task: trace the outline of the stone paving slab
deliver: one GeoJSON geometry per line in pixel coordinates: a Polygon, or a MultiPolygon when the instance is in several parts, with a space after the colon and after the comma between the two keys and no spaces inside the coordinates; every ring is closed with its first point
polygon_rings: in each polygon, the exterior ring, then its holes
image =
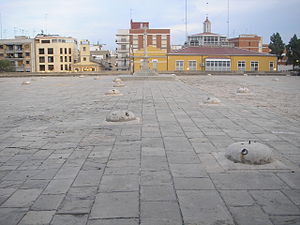
{"type": "Polygon", "coordinates": [[[168,225],[233,224],[239,225],[250,224],[300,224],[300,201],[299,197],[300,183],[300,130],[299,105],[295,100],[300,94],[300,77],[283,77],[275,84],[271,78],[219,76],[215,77],[182,77],[178,80],[143,81],[139,80],[126,81],[126,87],[119,88],[123,96],[105,96],[106,91],[112,88],[114,76],[95,79],[91,77],[56,77],[38,78],[26,86],[20,84],[27,78],[2,78],[0,84],[0,225],[30,225],[39,224],[62,225],[168,225]],[[243,165],[229,161],[224,156],[225,149],[232,142],[255,140],[267,145],[273,150],[275,159],[273,163],[260,166],[243,165]],[[113,110],[131,110],[140,120],[127,123],[105,123],[106,115],[113,110]],[[209,96],[216,96],[223,102],[219,105],[211,106],[202,102],[209,96]],[[236,95],[235,90],[241,86],[249,86],[254,95],[236,95]]]}

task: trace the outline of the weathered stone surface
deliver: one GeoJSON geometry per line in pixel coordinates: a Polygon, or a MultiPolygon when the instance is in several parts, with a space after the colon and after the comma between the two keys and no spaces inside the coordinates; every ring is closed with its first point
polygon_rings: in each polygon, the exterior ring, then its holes
{"type": "Polygon", "coordinates": [[[26,213],[27,212],[27,208],[0,208],[0,224],[3,225],[17,225],[18,223],[21,219],[26,213]]]}
{"type": "Polygon", "coordinates": [[[7,200],[2,206],[5,207],[22,207],[20,208],[30,207],[40,194],[43,191],[40,189],[27,189],[23,190],[18,190],[10,197],[7,200]]]}
{"type": "Polygon", "coordinates": [[[97,194],[90,216],[91,219],[108,218],[122,218],[120,217],[127,218],[138,217],[139,213],[138,206],[138,193],[136,192],[115,192],[111,193],[101,193],[97,194]]]}
{"type": "Polygon", "coordinates": [[[267,146],[263,144],[249,141],[250,142],[240,142],[234,143],[228,146],[225,151],[225,157],[230,160],[234,162],[236,162],[248,164],[255,164],[259,165],[268,163],[272,162],[272,150],[267,146]]]}
{"type": "Polygon", "coordinates": [[[259,225],[272,225],[272,222],[270,221],[268,216],[263,212],[259,206],[248,206],[246,207],[230,207],[230,211],[232,212],[234,218],[237,223],[237,224],[246,225],[254,225],[252,224],[259,225]]]}
{"type": "Polygon", "coordinates": [[[164,202],[159,201],[159,202],[152,201],[150,202],[141,202],[141,224],[146,225],[154,224],[161,225],[163,224],[168,225],[182,225],[182,220],[179,209],[178,203],[173,201],[169,202],[164,202]]]}
{"type": "Polygon", "coordinates": [[[40,195],[39,197],[34,203],[31,208],[33,210],[41,210],[46,211],[57,210],[59,206],[63,199],[64,199],[65,195],[61,194],[59,195],[40,195]]]}
{"type": "Polygon", "coordinates": [[[51,220],[51,225],[81,225],[86,224],[88,216],[86,215],[55,215],[52,221],[51,220]]]}
{"type": "Polygon", "coordinates": [[[250,191],[251,194],[257,202],[258,204],[262,206],[263,210],[267,213],[271,215],[299,215],[300,211],[298,207],[294,204],[283,194],[279,191],[274,190],[272,191],[250,191]]]}
{"type": "Polygon", "coordinates": [[[49,224],[51,220],[55,213],[55,211],[29,211],[22,219],[19,224],[20,225],[34,225],[49,224]]]}
{"type": "Polygon", "coordinates": [[[176,200],[175,190],[174,190],[173,186],[169,185],[161,185],[159,186],[142,186],[141,189],[141,200],[148,201],[167,201],[176,200]]]}
{"type": "Polygon", "coordinates": [[[136,116],[132,113],[134,112],[124,110],[120,110],[118,111],[113,111],[108,114],[106,118],[106,121],[111,122],[124,122],[134,120],[136,119],[136,116]]]}
{"type": "Polygon", "coordinates": [[[199,190],[197,191],[177,191],[178,196],[180,205],[185,223],[190,224],[201,224],[205,225],[216,224],[234,224],[230,215],[224,203],[220,197],[217,191],[213,190],[199,190]]]}
{"type": "Polygon", "coordinates": [[[244,93],[242,94],[246,93],[250,93],[250,90],[246,87],[241,87],[237,89],[237,93],[244,93]]]}

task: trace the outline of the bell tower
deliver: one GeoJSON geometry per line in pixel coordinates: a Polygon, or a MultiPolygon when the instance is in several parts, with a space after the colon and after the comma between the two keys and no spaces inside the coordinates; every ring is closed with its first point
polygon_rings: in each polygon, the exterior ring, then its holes
{"type": "Polygon", "coordinates": [[[206,17],[206,19],[203,23],[203,32],[206,33],[211,33],[211,23],[208,19],[208,17],[206,17]]]}

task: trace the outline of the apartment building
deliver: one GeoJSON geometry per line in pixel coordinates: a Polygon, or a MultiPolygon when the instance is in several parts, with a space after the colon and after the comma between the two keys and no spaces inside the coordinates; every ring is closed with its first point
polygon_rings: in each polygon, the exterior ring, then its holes
{"type": "Polygon", "coordinates": [[[77,40],[71,37],[62,37],[58,35],[47,35],[41,34],[36,36],[34,40],[35,44],[36,64],[36,72],[69,72],[74,71],[74,63],[78,62],[78,57],[77,40]]]}
{"type": "Polygon", "coordinates": [[[15,39],[1,39],[0,42],[0,60],[9,60],[12,64],[16,72],[35,72],[35,59],[34,40],[24,36],[16,36],[15,39]]]}
{"type": "Polygon", "coordinates": [[[235,47],[251,51],[259,52],[263,52],[262,49],[263,48],[262,37],[258,36],[254,34],[242,34],[235,38],[230,38],[229,41],[230,43],[234,44],[235,47]]]}
{"type": "Polygon", "coordinates": [[[117,46],[116,50],[117,58],[117,70],[132,70],[133,66],[132,63],[133,61],[131,57],[134,52],[141,50],[144,46],[144,36],[146,33],[147,39],[147,47],[149,46],[153,47],[157,49],[166,50],[166,52],[169,52],[171,48],[170,37],[170,29],[153,29],[149,27],[149,22],[136,22],[130,21],[130,29],[124,29],[118,30],[116,41],[117,46]]]}

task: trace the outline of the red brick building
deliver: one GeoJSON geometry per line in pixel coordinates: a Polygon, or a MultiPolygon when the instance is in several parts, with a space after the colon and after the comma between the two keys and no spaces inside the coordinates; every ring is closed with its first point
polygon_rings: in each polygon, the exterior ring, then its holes
{"type": "Polygon", "coordinates": [[[262,52],[262,48],[263,46],[262,41],[262,37],[256,35],[248,34],[242,34],[244,35],[239,35],[239,37],[229,39],[229,42],[234,44],[234,46],[239,48],[251,51],[260,52],[262,52]]]}

